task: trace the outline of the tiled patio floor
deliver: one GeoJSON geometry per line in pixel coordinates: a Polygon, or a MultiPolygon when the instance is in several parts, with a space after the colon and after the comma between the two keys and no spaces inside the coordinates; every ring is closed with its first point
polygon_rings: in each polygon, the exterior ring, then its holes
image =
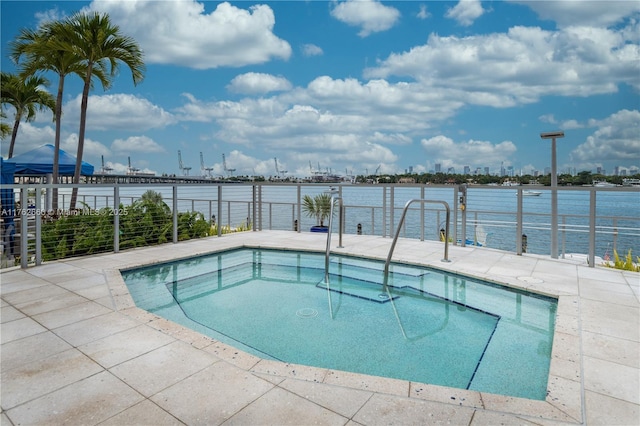
{"type": "MultiPolygon", "coordinates": [[[[599,267],[589,268],[579,260],[554,260],[546,256],[513,254],[484,248],[449,247],[451,263],[442,263],[442,243],[400,239],[393,258],[432,266],[559,297],[547,401],[536,401],[263,360],[136,308],[117,270],[239,246],[324,250],[325,235],[265,230],[49,263],[24,270],[14,269],[1,273],[1,425],[86,425],[282,425],[333,424],[337,425],[428,424],[446,423],[458,425],[543,424],[638,425],[640,421],[640,274],[599,267]]],[[[342,248],[332,251],[386,259],[391,238],[345,235],[342,248]]]]}

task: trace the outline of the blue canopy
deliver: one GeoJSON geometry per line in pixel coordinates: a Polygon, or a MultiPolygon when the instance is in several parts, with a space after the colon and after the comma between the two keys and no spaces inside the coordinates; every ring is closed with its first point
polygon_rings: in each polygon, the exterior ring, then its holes
{"type": "MultiPolygon", "coordinates": [[[[37,148],[4,161],[3,166],[7,164],[15,164],[15,174],[20,175],[44,175],[53,173],[53,162],[55,147],[50,144],[46,144],[37,148]]],[[[72,176],[75,170],[76,158],[60,149],[59,152],[59,176],[72,176]]],[[[81,175],[92,175],[94,171],[94,166],[83,161],[81,165],[81,175]]]]}

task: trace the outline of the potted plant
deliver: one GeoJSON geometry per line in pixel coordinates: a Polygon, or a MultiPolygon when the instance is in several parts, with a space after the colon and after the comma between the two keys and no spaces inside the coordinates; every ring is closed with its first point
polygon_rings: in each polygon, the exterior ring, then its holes
{"type": "Polygon", "coordinates": [[[310,232],[328,232],[328,227],[324,225],[324,221],[331,215],[331,194],[324,193],[312,197],[306,194],[303,198],[302,209],[308,217],[315,217],[317,220],[317,225],[311,227],[310,232]]]}

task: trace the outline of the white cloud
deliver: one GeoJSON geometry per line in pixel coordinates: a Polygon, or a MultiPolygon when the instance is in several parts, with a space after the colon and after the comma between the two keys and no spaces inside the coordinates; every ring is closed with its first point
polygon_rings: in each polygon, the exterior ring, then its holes
{"type": "Polygon", "coordinates": [[[443,135],[439,135],[431,138],[422,140],[421,144],[425,151],[429,160],[430,165],[437,163],[442,164],[444,168],[453,167],[459,172],[462,171],[464,166],[469,166],[473,169],[488,166],[493,169],[499,168],[501,161],[507,160],[515,154],[517,149],[514,143],[510,141],[505,141],[495,144],[488,141],[484,141],[470,140],[462,142],[456,142],[452,139],[443,135]]]}
{"type": "Polygon", "coordinates": [[[479,0],[460,0],[456,6],[448,10],[445,16],[455,20],[461,25],[465,26],[469,26],[485,12],[479,0]]]}
{"type": "Polygon", "coordinates": [[[427,7],[427,6],[423,4],[421,4],[419,8],[419,11],[416,16],[421,19],[426,19],[430,17],[432,15],[428,12],[427,7]]]}
{"type": "MultiPolygon", "coordinates": [[[[161,128],[176,122],[175,116],[145,99],[128,94],[98,95],[89,96],[87,111],[87,130],[109,130],[120,129],[140,131],[155,128],[161,128]]],[[[62,121],[65,126],[77,126],[80,116],[81,94],[62,106],[64,114],[62,121]]]]}
{"type": "Polygon", "coordinates": [[[263,94],[278,91],[286,91],[291,90],[292,86],[288,80],[282,77],[279,77],[268,74],[250,72],[236,76],[227,87],[228,90],[232,92],[246,94],[263,94]]]}
{"type": "MultiPolygon", "coordinates": [[[[83,148],[83,161],[86,161],[88,157],[96,157],[102,155],[106,155],[110,154],[109,149],[104,145],[89,138],[85,138],[83,148]]],[[[72,133],[60,141],[60,148],[75,157],[77,153],[78,141],[78,133],[72,133]]]]}
{"type": "Polygon", "coordinates": [[[379,1],[373,0],[346,0],[348,1],[338,3],[331,11],[331,15],[335,18],[349,25],[360,27],[361,29],[358,35],[364,38],[375,32],[385,31],[393,27],[400,17],[400,12],[396,9],[392,7],[382,5],[379,1]]]}
{"type": "Polygon", "coordinates": [[[243,10],[226,2],[218,4],[213,12],[205,13],[204,4],[193,0],[156,1],[152,0],[113,0],[111,1],[95,1],[90,5],[90,9],[108,13],[115,24],[119,25],[122,33],[132,37],[139,43],[144,52],[146,62],[176,65],[198,69],[208,69],[226,66],[235,67],[264,63],[274,59],[288,59],[291,54],[290,44],[274,35],[275,16],[272,9],[266,5],[255,5],[243,10]]]}
{"type": "Polygon", "coordinates": [[[625,161],[635,165],[640,161],[640,118],[640,112],[636,110],[621,110],[604,119],[591,122],[599,128],[591,135],[587,137],[586,141],[573,150],[570,155],[571,161],[577,166],[613,160],[620,162],[625,161]]]}
{"type": "Polygon", "coordinates": [[[313,56],[320,56],[324,54],[323,50],[319,46],[312,44],[304,44],[302,47],[302,51],[303,55],[308,57],[313,56]]]}
{"type": "Polygon", "coordinates": [[[366,78],[387,78],[392,75],[410,77],[428,87],[454,90],[453,97],[467,103],[500,107],[505,107],[535,102],[545,95],[570,96],[585,96],[617,92],[619,84],[626,83],[640,90],[640,75],[637,64],[640,60],[640,48],[628,42],[622,32],[600,29],[571,27],[558,32],[548,31],[533,27],[513,27],[506,33],[497,33],[464,37],[431,35],[426,44],[414,47],[407,52],[392,54],[386,59],[379,62],[377,67],[364,70],[366,78]]]}
{"type": "Polygon", "coordinates": [[[115,152],[135,152],[158,153],[167,152],[164,148],[152,139],[144,135],[140,136],[131,136],[125,139],[115,139],[111,145],[111,149],[115,152]]]}
{"type": "Polygon", "coordinates": [[[617,23],[634,14],[640,13],[640,4],[636,1],[619,0],[597,1],[527,1],[511,0],[512,2],[526,5],[536,12],[540,18],[553,21],[562,27],[577,25],[583,26],[586,25],[590,26],[607,27],[617,23]]]}

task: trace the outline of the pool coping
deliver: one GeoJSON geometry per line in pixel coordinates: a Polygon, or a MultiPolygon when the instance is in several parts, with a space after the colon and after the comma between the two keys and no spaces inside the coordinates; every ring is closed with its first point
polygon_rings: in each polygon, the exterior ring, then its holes
{"type": "MultiPolygon", "coordinates": [[[[213,248],[179,256],[158,257],[155,262],[131,263],[115,269],[104,269],[105,276],[116,310],[145,323],[175,338],[196,346],[208,347],[213,342],[215,355],[249,373],[271,378],[282,377],[350,388],[447,404],[453,406],[492,411],[519,417],[529,417],[569,423],[580,424],[584,422],[584,389],[580,337],[579,296],[566,289],[560,291],[550,286],[542,279],[521,279],[533,277],[520,275],[510,279],[496,280],[492,274],[473,273],[462,269],[454,263],[447,263],[432,259],[415,259],[411,261],[404,258],[398,261],[442,270],[558,299],[546,399],[542,401],[428,384],[314,367],[263,359],[226,344],[139,308],[135,304],[121,275],[120,271],[241,248],[276,249],[316,252],[322,247],[310,248],[307,242],[303,242],[283,247],[268,241],[245,243],[238,235],[234,238],[227,237],[215,241],[225,243],[213,248]]],[[[332,252],[358,257],[387,260],[372,253],[355,250],[352,245],[349,249],[332,248],[332,252]]],[[[420,244],[434,244],[440,249],[440,244],[426,241],[420,244]]],[[[391,241],[380,237],[385,242],[391,241]]]]}

